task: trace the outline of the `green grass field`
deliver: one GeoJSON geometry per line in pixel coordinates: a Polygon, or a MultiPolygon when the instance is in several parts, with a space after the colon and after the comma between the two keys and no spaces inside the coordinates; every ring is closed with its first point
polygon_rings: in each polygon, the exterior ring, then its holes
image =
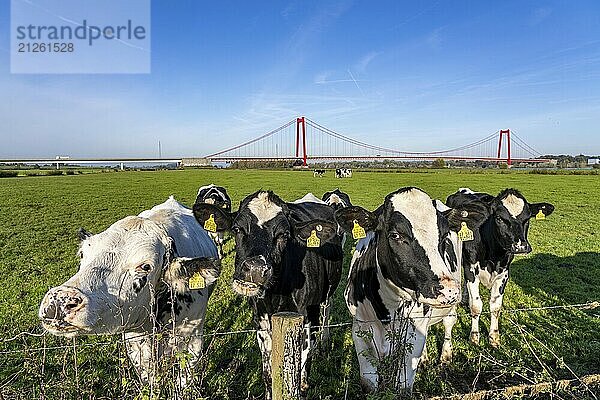
{"type": "MultiPolygon", "coordinates": [[[[544,221],[532,221],[529,235],[534,251],[529,255],[515,260],[505,298],[505,309],[583,303],[600,299],[600,176],[537,175],[522,173],[472,173],[444,170],[405,172],[357,172],[352,179],[336,180],[330,171],[324,178],[313,178],[310,171],[187,170],[183,171],[127,172],[50,177],[4,178],[0,183],[0,398],[104,398],[136,398],[137,386],[118,337],[92,337],[73,340],[45,336],[17,335],[22,332],[42,333],[37,318],[38,305],[47,289],[63,282],[78,269],[76,231],[81,226],[93,232],[100,232],[122,217],[136,214],[164,201],[170,194],[185,205],[192,205],[198,186],[214,183],[227,187],[235,205],[245,196],[261,188],[273,190],[286,200],[293,200],[311,191],[319,197],[326,191],[337,187],[350,194],[352,202],[372,210],[379,205],[386,194],[400,187],[416,185],[441,200],[461,186],[496,194],[505,187],[518,188],[531,202],[548,201],[556,206],[555,213],[544,221]]],[[[501,318],[502,346],[495,351],[486,341],[488,318],[482,315],[482,344],[477,348],[468,342],[470,318],[463,307],[454,332],[455,359],[449,367],[439,367],[436,362],[420,370],[415,388],[416,394],[421,397],[469,392],[474,389],[494,389],[518,383],[542,382],[573,377],[566,365],[577,375],[600,373],[600,310],[565,309],[503,314],[501,318]]],[[[253,334],[242,333],[237,335],[206,337],[206,358],[201,366],[200,388],[205,397],[219,399],[260,397],[263,392],[259,353],[253,334]]],[[[334,328],[331,348],[317,355],[310,378],[312,387],[308,397],[316,399],[361,398],[357,364],[349,328],[334,328]]],[[[224,261],[224,270],[210,302],[205,333],[251,329],[250,305],[229,290],[234,256],[230,253],[224,261]]],[[[336,292],[332,323],[350,321],[343,299],[344,279],[336,292]]],[[[442,329],[434,327],[427,343],[431,359],[438,357],[443,337],[442,329]]],[[[347,244],[344,276],[347,272],[352,244],[347,244]]]]}

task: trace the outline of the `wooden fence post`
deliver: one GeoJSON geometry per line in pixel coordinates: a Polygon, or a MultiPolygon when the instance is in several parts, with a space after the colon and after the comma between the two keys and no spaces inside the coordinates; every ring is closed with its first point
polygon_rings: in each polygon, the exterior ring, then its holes
{"type": "Polygon", "coordinates": [[[272,400],[294,400],[300,398],[301,371],[303,336],[303,323],[304,317],[300,314],[289,312],[276,313],[272,317],[272,352],[271,356],[272,374],[272,400]]]}

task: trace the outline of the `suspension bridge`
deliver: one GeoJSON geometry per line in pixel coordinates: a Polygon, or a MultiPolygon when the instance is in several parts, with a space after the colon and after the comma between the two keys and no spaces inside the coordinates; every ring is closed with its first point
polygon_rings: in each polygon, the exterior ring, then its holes
{"type": "Polygon", "coordinates": [[[549,162],[549,160],[540,158],[541,153],[530,146],[512,130],[499,130],[479,140],[455,148],[425,152],[414,152],[373,145],[340,133],[321,125],[306,117],[297,117],[275,129],[251,140],[206,156],[213,162],[301,160],[305,167],[309,161],[362,160],[432,160],[436,159],[474,161],[505,162],[509,165],[515,162],[524,163],[538,163],[549,162]]]}
{"type": "Polygon", "coordinates": [[[253,139],[240,144],[200,158],[81,158],[61,157],[42,159],[0,159],[0,164],[53,164],[58,168],[62,165],[116,165],[123,169],[125,165],[136,164],[145,164],[154,165],[170,163],[187,166],[207,166],[217,162],[256,161],[289,161],[307,166],[309,161],[324,161],[411,160],[433,160],[437,159],[471,161],[504,162],[510,165],[514,163],[547,163],[551,160],[540,158],[541,153],[529,145],[515,132],[508,129],[496,131],[476,141],[450,149],[425,152],[413,152],[370,144],[332,130],[306,117],[297,117],[277,128],[253,139]]]}

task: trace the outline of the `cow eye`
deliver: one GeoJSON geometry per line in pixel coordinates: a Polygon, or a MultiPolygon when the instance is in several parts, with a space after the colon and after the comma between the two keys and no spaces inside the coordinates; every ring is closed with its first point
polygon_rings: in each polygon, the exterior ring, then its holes
{"type": "Polygon", "coordinates": [[[409,238],[395,231],[391,231],[388,235],[390,239],[401,242],[406,244],[410,244],[410,242],[409,238]]]}
{"type": "Polygon", "coordinates": [[[242,230],[237,226],[233,226],[231,229],[232,233],[237,235],[238,234],[242,233],[242,230]]]}
{"type": "Polygon", "coordinates": [[[290,235],[289,232],[283,232],[279,234],[278,233],[277,238],[279,240],[286,240],[288,239],[290,235]]]}
{"type": "Polygon", "coordinates": [[[145,263],[145,264],[140,265],[136,268],[137,272],[141,272],[146,273],[150,272],[151,268],[152,268],[150,264],[145,263]]]}

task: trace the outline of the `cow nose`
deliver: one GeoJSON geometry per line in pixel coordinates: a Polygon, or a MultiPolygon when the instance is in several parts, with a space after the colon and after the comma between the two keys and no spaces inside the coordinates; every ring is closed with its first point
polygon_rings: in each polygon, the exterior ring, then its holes
{"type": "Polygon", "coordinates": [[[45,296],[40,308],[39,317],[46,320],[64,320],[69,316],[74,314],[86,306],[86,298],[84,294],[76,288],[68,287],[57,287],[50,290],[45,296]]]}
{"type": "Polygon", "coordinates": [[[448,276],[444,276],[440,281],[442,287],[439,298],[441,303],[446,305],[450,305],[455,303],[459,300],[460,296],[460,287],[459,282],[452,278],[448,276]]]}
{"type": "Polygon", "coordinates": [[[518,243],[513,243],[511,247],[511,252],[515,254],[526,254],[531,253],[532,249],[530,245],[527,241],[523,242],[521,241],[516,242],[518,243]]]}
{"type": "Polygon", "coordinates": [[[243,263],[242,266],[243,271],[246,272],[265,270],[267,267],[267,263],[265,257],[261,255],[262,256],[258,256],[246,259],[243,263]]]}

